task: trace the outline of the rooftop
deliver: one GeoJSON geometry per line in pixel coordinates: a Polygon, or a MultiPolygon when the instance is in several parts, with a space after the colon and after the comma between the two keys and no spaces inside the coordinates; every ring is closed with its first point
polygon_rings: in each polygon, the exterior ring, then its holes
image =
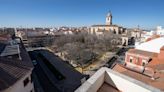
{"type": "Polygon", "coordinates": [[[0,41],[6,41],[10,39],[11,37],[11,35],[7,34],[0,34],[0,41]]]}
{"type": "Polygon", "coordinates": [[[164,62],[156,57],[153,57],[151,61],[145,66],[148,67],[149,67],[157,71],[161,71],[164,70],[164,62]]]}
{"type": "Polygon", "coordinates": [[[21,78],[25,75],[30,71],[31,71],[32,68],[27,66],[26,64],[27,63],[19,60],[15,60],[6,58],[0,57],[0,76],[1,74],[0,81],[0,91],[3,90],[7,89],[8,88],[21,78]]]}
{"type": "Polygon", "coordinates": [[[36,53],[34,59],[38,61],[39,60],[38,64],[42,67],[43,71],[44,69],[47,77],[48,75],[49,79],[50,80],[51,80],[54,86],[60,90],[68,92],[72,92],[78,87],[81,85],[81,81],[85,76],[80,73],[73,68],[74,67],[69,66],[69,64],[65,64],[67,63],[61,59],[53,54],[52,52],[45,50],[37,50],[33,52],[31,52],[31,56],[33,55],[32,53],[36,53]],[[49,66],[48,68],[44,67],[45,65],[49,66]],[[40,57],[40,61],[39,59],[40,57]]]}
{"type": "Polygon", "coordinates": [[[159,89],[152,86],[146,84],[142,82],[132,78],[128,76],[121,73],[117,72],[105,67],[103,67],[100,69],[90,78],[75,91],[76,92],[108,92],[106,91],[111,92],[121,92],[119,91],[124,92],[161,92],[161,90],[159,90],[159,89]]]}
{"type": "Polygon", "coordinates": [[[127,53],[138,55],[149,57],[155,57],[159,54],[157,53],[146,51],[141,50],[137,49],[130,49],[130,51],[129,49],[127,53]]]}
{"type": "Polygon", "coordinates": [[[122,26],[114,25],[92,25],[92,27],[120,27],[122,26]]]}
{"type": "Polygon", "coordinates": [[[120,73],[130,77],[140,81],[146,84],[159,89],[163,91],[164,91],[164,86],[163,88],[164,80],[164,73],[158,73],[157,76],[159,77],[155,77],[158,79],[154,79],[154,80],[150,78],[152,77],[149,77],[141,73],[136,72],[126,68],[126,67],[116,64],[113,68],[112,70],[116,71],[120,73]]]}
{"type": "Polygon", "coordinates": [[[1,43],[0,44],[0,55],[2,53],[6,45],[7,44],[1,43]]]}
{"type": "MultiPolygon", "coordinates": [[[[10,87],[11,86],[21,78],[23,77],[32,70],[33,66],[27,52],[26,51],[22,43],[20,43],[19,46],[20,51],[20,55],[22,59],[21,60],[17,58],[13,57],[14,58],[9,58],[0,56],[0,76],[1,74],[0,81],[0,91],[4,90],[10,87]]],[[[14,53],[13,55],[15,55],[14,53]]]]}
{"type": "Polygon", "coordinates": [[[136,49],[145,51],[159,53],[160,51],[160,49],[163,45],[164,47],[164,37],[159,37],[161,38],[157,38],[144,43],[143,43],[136,47],[136,49]]]}

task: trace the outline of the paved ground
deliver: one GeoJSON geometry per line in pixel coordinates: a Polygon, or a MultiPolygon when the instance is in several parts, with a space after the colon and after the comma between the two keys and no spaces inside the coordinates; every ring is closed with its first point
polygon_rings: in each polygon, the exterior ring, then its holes
{"type": "Polygon", "coordinates": [[[107,53],[103,53],[105,54],[101,56],[103,57],[101,57],[97,60],[95,61],[91,64],[83,69],[83,73],[86,74],[92,75],[100,68],[106,64],[109,60],[109,59],[115,55],[115,53],[109,52],[105,52],[107,53]]]}
{"type": "Polygon", "coordinates": [[[105,52],[107,53],[103,53],[105,54],[99,59],[93,63],[89,66],[84,69],[85,70],[92,70],[97,69],[105,65],[111,57],[113,57],[115,54],[111,52],[105,52]]]}

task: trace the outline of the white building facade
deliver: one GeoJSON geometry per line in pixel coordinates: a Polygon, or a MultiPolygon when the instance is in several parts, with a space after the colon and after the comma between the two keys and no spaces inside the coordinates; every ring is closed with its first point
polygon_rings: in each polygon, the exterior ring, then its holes
{"type": "Polygon", "coordinates": [[[104,34],[104,32],[113,32],[115,34],[121,34],[125,32],[126,31],[125,28],[122,27],[117,25],[113,25],[112,20],[112,14],[113,13],[109,12],[106,17],[106,22],[104,26],[104,24],[98,25],[92,25],[89,31],[89,33],[99,35],[104,34]]]}

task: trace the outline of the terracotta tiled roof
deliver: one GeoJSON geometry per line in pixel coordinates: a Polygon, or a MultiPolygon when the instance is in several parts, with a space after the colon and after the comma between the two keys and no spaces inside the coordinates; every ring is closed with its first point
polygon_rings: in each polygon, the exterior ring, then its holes
{"type": "Polygon", "coordinates": [[[156,57],[153,57],[151,61],[152,62],[150,62],[145,66],[148,67],[149,67],[155,70],[161,71],[159,70],[164,70],[164,62],[160,60],[156,57]]]}
{"type": "Polygon", "coordinates": [[[164,86],[163,88],[164,80],[164,73],[161,73],[159,72],[155,74],[156,78],[155,80],[154,78],[154,80],[147,76],[141,73],[135,72],[128,69],[123,66],[116,64],[113,68],[113,70],[128,76],[140,81],[148,85],[158,88],[163,91],[164,91],[164,86]]]}
{"type": "Polygon", "coordinates": [[[160,48],[160,50],[164,50],[164,46],[160,48]]]}

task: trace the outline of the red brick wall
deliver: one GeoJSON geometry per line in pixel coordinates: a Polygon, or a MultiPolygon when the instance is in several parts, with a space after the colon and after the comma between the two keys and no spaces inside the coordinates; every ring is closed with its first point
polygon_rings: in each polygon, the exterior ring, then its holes
{"type": "Polygon", "coordinates": [[[142,58],[135,56],[131,56],[133,55],[126,54],[126,61],[124,62],[130,62],[130,57],[133,57],[133,64],[139,65],[142,66],[142,58]]]}

